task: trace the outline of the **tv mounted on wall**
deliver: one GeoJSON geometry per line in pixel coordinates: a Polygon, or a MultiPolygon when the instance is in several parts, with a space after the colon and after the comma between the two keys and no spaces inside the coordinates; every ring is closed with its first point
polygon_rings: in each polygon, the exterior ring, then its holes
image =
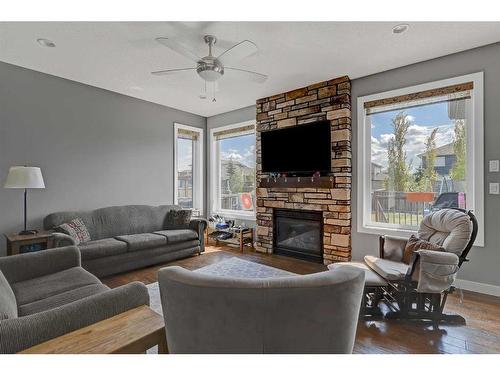
{"type": "Polygon", "coordinates": [[[280,129],[261,132],[262,173],[285,173],[289,175],[311,175],[316,172],[325,174],[331,171],[331,129],[329,120],[317,122],[280,129]]]}

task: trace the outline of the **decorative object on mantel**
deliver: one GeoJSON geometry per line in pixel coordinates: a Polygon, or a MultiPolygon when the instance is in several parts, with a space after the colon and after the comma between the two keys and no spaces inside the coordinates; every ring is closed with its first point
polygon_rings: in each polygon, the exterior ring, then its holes
{"type": "Polygon", "coordinates": [[[24,230],[19,233],[21,235],[29,235],[36,234],[37,230],[27,230],[27,189],[38,189],[45,188],[44,182],[40,168],[36,167],[20,166],[14,166],[10,168],[4,187],[9,188],[24,189],[24,230]]]}

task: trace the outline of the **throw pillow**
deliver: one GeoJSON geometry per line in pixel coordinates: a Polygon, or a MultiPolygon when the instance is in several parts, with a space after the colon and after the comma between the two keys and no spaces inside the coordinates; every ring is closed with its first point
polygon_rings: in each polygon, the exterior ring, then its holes
{"type": "Polygon", "coordinates": [[[424,240],[420,239],[413,234],[409,239],[405,247],[403,258],[403,263],[410,264],[411,259],[414,252],[421,249],[439,251],[444,251],[444,248],[434,243],[424,240]]]}
{"type": "Polygon", "coordinates": [[[72,237],[75,241],[76,245],[90,241],[91,237],[86,226],[81,218],[76,218],[66,223],[64,223],[55,228],[56,231],[62,233],[66,234],[72,237]]]}
{"type": "Polygon", "coordinates": [[[165,220],[165,229],[184,229],[188,228],[191,220],[192,210],[184,210],[170,210],[167,214],[165,220]]]}

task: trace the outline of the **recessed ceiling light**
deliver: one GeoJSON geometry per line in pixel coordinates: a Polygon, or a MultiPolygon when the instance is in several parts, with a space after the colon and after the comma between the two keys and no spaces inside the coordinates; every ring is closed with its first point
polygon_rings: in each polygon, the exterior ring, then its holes
{"type": "Polygon", "coordinates": [[[50,40],[44,38],[41,38],[37,39],[37,41],[41,46],[45,47],[52,48],[56,46],[56,44],[50,40]]]}
{"type": "Polygon", "coordinates": [[[400,34],[405,32],[409,29],[409,25],[407,24],[397,24],[399,25],[394,26],[392,30],[393,34],[400,34]]]}

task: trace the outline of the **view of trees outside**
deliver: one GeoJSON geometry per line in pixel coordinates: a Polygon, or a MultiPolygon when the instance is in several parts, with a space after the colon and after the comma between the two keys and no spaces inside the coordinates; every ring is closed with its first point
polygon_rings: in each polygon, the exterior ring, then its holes
{"type": "Polygon", "coordinates": [[[372,131],[371,146],[372,174],[372,221],[416,227],[424,215],[446,197],[450,200],[457,200],[456,206],[465,205],[466,153],[466,123],[463,118],[455,119],[446,102],[426,104],[392,111],[381,112],[368,115],[372,131]]]}
{"type": "Polygon", "coordinates": [[[255,134],[249,134],[219,140],[220,182],[220,195],[221,209],[228,210],[236,210],[253,211],[255,202],[255,134]]]}

